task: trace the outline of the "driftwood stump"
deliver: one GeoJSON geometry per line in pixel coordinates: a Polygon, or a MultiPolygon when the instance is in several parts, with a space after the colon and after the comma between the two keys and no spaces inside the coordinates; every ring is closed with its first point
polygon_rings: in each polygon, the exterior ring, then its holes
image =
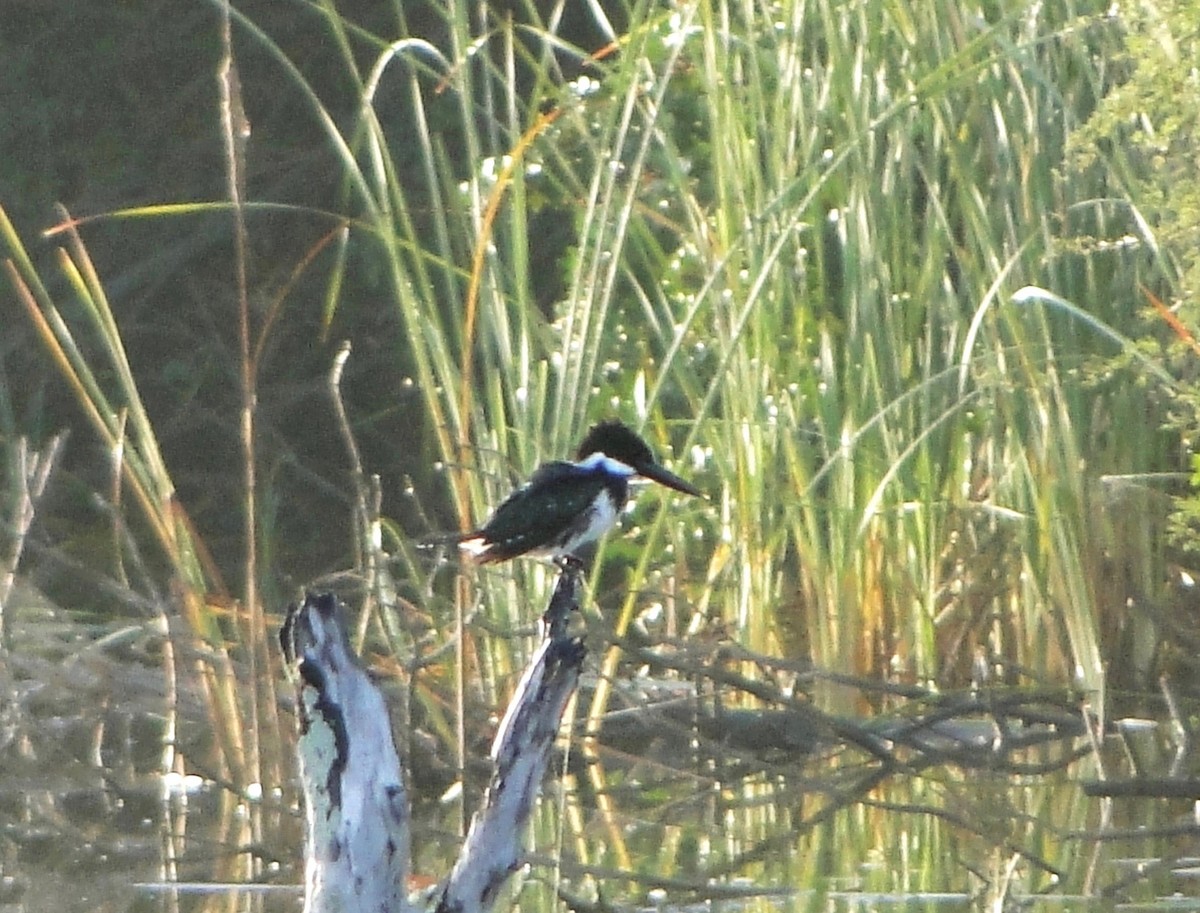
{"type": "Polygon", "coordinates": [[[342,608],[333,596],[309,594],[302,604],[290,607],[281,635],[285,658],[296,683],[300,735],[298,750],[307,817],[305,913],[396,913],[407,910],[406,883],[409,861],[409,802],[384,700],[350,648],[342,608]]]}
{"type": "MultiPolygon", "coordinates": [[[[302,604],[290,606],[281,636],[285,659],[297,688],[300,737],[298,749],[307,813],[305,913],[408,913],[415,908],[407,898],[406,879],[410,862],[409,801],[383,698],[349,647],[343,611],[334,596],[309,594],[302,604]]],[[[564,568],[543,618],[543,637],[503,718],[492,747],[493,774],[480,810],[475,815],[457,861],[436,896],[438,913],[480,913],[489,909],[507,878],[521,866],[523,832],[549,761],[565,708],[575,690],[586,651],[571,622],[578,610],[581,573],[577,567],[564,568]]]]}

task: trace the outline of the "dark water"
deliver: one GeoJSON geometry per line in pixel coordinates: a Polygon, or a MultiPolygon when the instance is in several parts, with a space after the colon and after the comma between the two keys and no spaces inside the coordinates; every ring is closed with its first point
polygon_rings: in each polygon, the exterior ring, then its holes
{"type": "MultiPolygon", "coordinates": [[[[801,739],[793,721],[727,710],[717,735],[703,713],[653,715],[650,726],[614,728],[594,764],[584,765],[575,748],[564,777],[549,784],[532,828],[534,864],[513,883],[523,909],[552,908],[557,896],[604,900],[625,908],[901,909],[1200,910],[1200,812],[1186,785],[1198,768],[1167,721],[1128,722],[1093,745],[1086,733],[1042,704],[1038,713],[1052,720],[998,733],[993,719],[956,720],[896,749],[891,766],[843,739],[801,739]],[[765,746],[763,720],[787,736],[765,746]],[[1106,781],[1140,795],[1103,797],[1106,781]]],[[[182,674],[172,717],[153,623],[95,626],[28,599],[13,619],[11,647],[0,668],[0,904],[5,911],[299,910],[301,902],[301,820],[295,783],[238,790],[204,767],[212,730],[202,687],[182,674]]],[[[458,797],[440,798],[440,782],[424,768],[416,772],[416,872],[427,883],[451,865],[463,810],[458,797]]],[[[912,721],[892,721],[883,736],[900,740],[912,721]]]]}

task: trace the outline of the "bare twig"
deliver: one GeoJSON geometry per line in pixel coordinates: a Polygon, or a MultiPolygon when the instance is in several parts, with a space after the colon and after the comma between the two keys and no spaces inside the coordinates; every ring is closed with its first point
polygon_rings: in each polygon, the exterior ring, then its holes
{"type": "Polygon", "coordinates": [[[36,507],[43,494],[66,437],[66,432],[61,432],[52,438],[44,450],[31,452],[26,438],[22,437],[18,439],[14,456],[13,484],[15,497],[11,528],[11,542],[0,576],[0,647],[7,644],[7,609],[29,532],[36,514],[36,507]]]}
{"type": "MultiPolygon", "coordinates": [[[[242,598],[251,681],[248,691],[247,765],[250,781],[261,785],[265,774],[275,783],[282,782],[282,764],[277,755],[264,760],[263,747],[269,744],[278,744],[278,740],[259,738],[266,726],[279,733],[266,623],[258,592],[257,461],[256,457],[257,375],[259,367],[255,360],[248,283],[248,236],[244,207],[246,192],[246,156],[251,128],[243,104],[240,80],[233,50],[230,3],[222,4],[221,29],[222,54],[218,69],[221,135],[224,143],[227,191],[232,207],[234,238],[233,250],[237,302],[241,408],[240,412],[239,435],[243,472],[243,541],[244,581],[242,598]]],[[[251,836],[257,845],[262,840],[261,814],[250,815],[251,836]]]]}

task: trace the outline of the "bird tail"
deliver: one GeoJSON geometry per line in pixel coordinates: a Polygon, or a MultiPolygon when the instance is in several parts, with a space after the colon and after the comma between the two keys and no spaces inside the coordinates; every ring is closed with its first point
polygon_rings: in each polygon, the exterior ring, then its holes
{"type": "Polygon", "coordinates": [[[471,532],[444,532],[431,534],[420,539],[416,543],[418,548],[425,549],[432,549],[440,546],[457,545],[474,537],[477,533],[471,532]]]}
{"type": "Polygon", "coordinates": [[[483,564],[493,563],[503,560],[508,556],[494,550],[494,543],[489,543],[477,530],[463,533],[448,533],[434,534],[418,541],[417,547],[424,550],[447,546],[456,546],[466,553],[476,562],[483,564]]]}

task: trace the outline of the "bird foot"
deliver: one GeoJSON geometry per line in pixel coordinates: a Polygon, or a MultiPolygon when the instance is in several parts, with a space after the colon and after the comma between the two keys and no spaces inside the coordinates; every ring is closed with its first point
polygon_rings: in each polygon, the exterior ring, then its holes
{"type": "Polygon", "coordinates": [[[556,557],[553,562],[558,565],[562,572],[580,575],[585,568],[585,562],[580,558],[572,554],[564,554],[556,557]]]}

